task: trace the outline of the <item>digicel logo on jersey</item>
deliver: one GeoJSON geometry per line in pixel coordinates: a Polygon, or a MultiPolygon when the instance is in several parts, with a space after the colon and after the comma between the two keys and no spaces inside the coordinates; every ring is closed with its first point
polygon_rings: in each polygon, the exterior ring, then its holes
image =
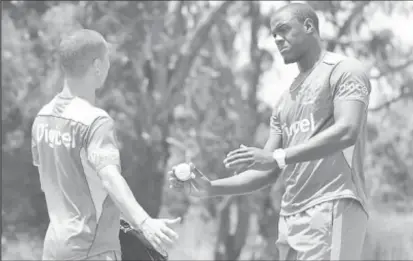
{"type": "Polygon", "coordinates": [[[309,119],[304,119],[297,121],[293,122],[290,126],[287,126],[287,124],[283,124],[283,129],[286,133],[289,138],[299,133],[304,133],[315,130],[315,122],[313,113],[310,113],[309,119]]]}
{"type": "Polygon", "coordinates": [[[37,127],[37,140],[39,143],[44,140],[51,148],[62,145],[69,149],[70,148],[75,148],[76,146],[76,131],[74,127],[71,132],[62,132],[58,130],[54,129],[49,129],[48,124],[38,124],[37,127]]]}

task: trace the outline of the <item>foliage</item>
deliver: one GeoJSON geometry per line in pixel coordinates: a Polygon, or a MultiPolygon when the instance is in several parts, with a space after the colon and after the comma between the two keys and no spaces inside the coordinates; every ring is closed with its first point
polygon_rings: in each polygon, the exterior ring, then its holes
{"type": "MultiPolygon", "coordinates": [[[[220,164],[226,153],[241,144],[263,146],[268,132],[268,123],[271,107],[258,98],[264,75],[279,57],[260,44],[262,38],[269,36],[268,23],[272,11],[266,11],[261,2],[165,1],[44,1],[5,1],[2,12],[2,138],[3,222],[2,249],[11,253],[12,249],[23,249],[20,243],[44,237],[48,219],[44,198],[41,192],[36,169],[31,165],[30,144],[30,130],[34,115],[62,86],[62,75],[59,69],[56,48],[62,35],[78,28],[91,28],[103,34],[112,45],[111,69],[104,90],[98,93],[99,105],[110,113],[116,121],[122,148],[123,173],[138,200],[151,215],[185,216],[185,243],[198,242],[199,233],[188,233],[196,226],[207,224],[212,231],[205,243],[208,248],[201,254],[218,260],[229,259],[268,259],[275,256],[271,243],[276,238],[279,204],[282,187],[280,183],[249,196],[196,200],[167,189],[164,180],[166,171],[171,165],[184,161],[191,160],[213,179],[233,175],[220,164]]],[[[408,2],[338,1],[309,1],[324,20],[321,30],[331,28],[323,34],[328,49],[358,57],[370,66],[376,102],[370,105],[369,122],[369,138],[366,167],[372,207],[380,211],[412,214],[412,152],[413,122],[407,111],[412,109],[413,86],[411,78],[413,71],[412,44],[403,40],[392,27],[374,27],[370,18],[380,13],[385,17],[406,17],[413,6],[408,2]]],[[[383,232],[375,229],[383,223],[381,214],[377,214],[379,222],[374,220],[370,238],[381,237],[383,232]]],[[[195,258],[196,251],[175,258],[195,258]]],[[[25,246],[42,246],[37,240],[25,246]]],[[[30,258],[22,255],[9,258],[30,258]]],[[[32,256],[38,258],[38,248],[32,256]]],[[[375,258],[388,255],[378,253],[375,258]]]]}

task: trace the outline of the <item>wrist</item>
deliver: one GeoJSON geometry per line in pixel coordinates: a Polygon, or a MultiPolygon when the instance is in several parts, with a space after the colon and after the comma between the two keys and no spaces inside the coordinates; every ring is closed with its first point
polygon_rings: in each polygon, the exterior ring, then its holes
{"type": "Polygon", "coordinates": [[[286,153],[284,149],[280,148],[281,149],[277,149],[273,152],[272,156],[274,160],[277,164],[280,169],[282,169],[286,167],[286,153]]]}
{"type": "Polygon", "coordinates": [[[139,229],[141,229],[144,225],[151,217],[149,215],[145,215],[145,216],[140,217],[136,219],[136,222],[135,227],[139,229]]]}

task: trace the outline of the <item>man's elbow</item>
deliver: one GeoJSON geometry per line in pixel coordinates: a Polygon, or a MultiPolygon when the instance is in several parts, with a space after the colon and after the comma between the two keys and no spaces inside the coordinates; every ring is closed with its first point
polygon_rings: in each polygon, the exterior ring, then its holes
{"type": "Polygon", "coordinates": [[[101,175],[101,180],[102,184],[101,182],[103,188],[107,191],[108,191],[108,192],[112,190],[113,184],[114,184],[113,179],[110,175],[101,175]]]}
{"type": "Polygon", "coordinates": [[[344,127],[342,141],[345,148],[350,147],[356,144],[358,137],[359,131],[359,127],[357,126],[352,125],[348,125],[344,127]]]}
{"type": "Polygon", "coordinates": [[[101,169],[98,173],[99,176],[101,180],[103,188],[106,190],[111,190],[114,185],[117,181],[118,178],[122,178],[122,177],[118,170],[116,166],[112,165],[110,165],[101,169]]]}

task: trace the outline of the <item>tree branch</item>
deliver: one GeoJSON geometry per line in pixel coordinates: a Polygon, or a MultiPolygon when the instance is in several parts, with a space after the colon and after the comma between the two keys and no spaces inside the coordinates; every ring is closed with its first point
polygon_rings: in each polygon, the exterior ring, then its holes
{"type": "Polygon", "coordinates": [[[194,59],[198,54],[198,52],[202,46],[205,42],[209,35],[210,30],[217,18],[221,13],[225,12],[231,3],[230,1],[227,1],[222,4],[214,9],[199,22],[199,24],[194,31],[189,34],[188,38],[185,42],[180,51],[180,56],[177,63],[177,67],[180,68],[171,80],[169,86],[172,90],[180,86],[183,86],[187,75],[188,75],[191,66],[194,59]]]}
{"type": "MultiPolygon", "coordinates": [[[[225,12],[232,2],[233,1],[226,1],[215,8],[205,15],[196,28],[188,36],[180,50],[179,57],[175,67],[176,69],[168,85],[167,93],[164,97],[164,102],[160,103],[163,109],[170,107],[168,105],[172,103],[174,94],[179,90],[179,87],[184,86],[187,77],[189,73],[194,60],[198,54],[200,49],[207,40],[209,36],[209,32],[211,28],[217,20],[218,16],[225,12]]],[[[162,118],[164,113],[160,113],[159,117],[162,118]]],[[[170,111],[167,108],[166,112],[170,111]]]]}
{"type": "Polygon", "coordinates": [[[411,60],[407,60],[405,63],[395,66],[389,67],[388,70],[385,71],[380,73],[377,75],[371,77],[371,79],[378,79],[387,75],[391,73],[393,73],[404,69],[408,67],[413,64],[413,59],[409,59],[411,60]]]}
{"type": "Polygon", "coordinates": [[[368,111],[371,112],[377,112],[383,110],[381,109],[389,108],[392,104],[404,99],[411,98],[413,98],[413,91],[407,93],[403,93],[387,101],[380,105],[375,107],[376,108],[369,108],[368,111]]]}
{"type": "Polygon", "coordinates": [[[258,46],[258,34],[260,26],[260,8],[259,3],[252,1],[250,4],[251,29],[250,42],[250,51],[251,73],[248,102],[250,109],[256,111],[257,103],[257,91],[261,74],[261,54],[260,50],[258,46]]]}
{"type": "MultiPolygon", "coordinates": [[[[348,32],[352,23],[356,16],[357,16],[363,12],[364,8],[364,7],[368,5],[370,1],[361,1],[355,6],[345,22],[344,23],[340,28],[335,39],[338,39],[348,32]]],[[[330,41],[327,46],[327,50],[332,51],[336,48],[337,42],[335,41],[330,41]]]]}
{"type": "Polygon", "coordinates": [[[333,38],[324,38],[324,42],[325,41],[329,44],[340,45],[346,47],[356,44],[363,45],[367,44],[372,40],[370,39],[354,39],[354,38],[350,40],[344,40],[333,38]]]}

